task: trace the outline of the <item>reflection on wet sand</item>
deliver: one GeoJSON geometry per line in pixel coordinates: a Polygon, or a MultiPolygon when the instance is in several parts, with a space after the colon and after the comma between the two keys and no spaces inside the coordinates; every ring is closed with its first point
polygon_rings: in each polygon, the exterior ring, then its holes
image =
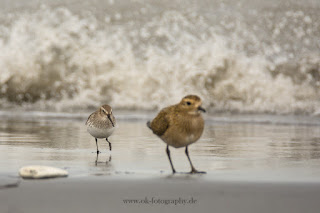
{"type": "Polygon", "coordinates": [[[97,165],[102,163],[108,165],[111,161],[112,159],[111,154],[109,157],[107,161],[102,161],[104,162],[100,161],[99,160],[99,155],[97,152],[95,163],[96,166],[99,166],[97,165]]]}
{"type": "MultiPolygon", "coordinates": [[[[111,159],[112,161],[112,156],[111,154],[101,153],[100,154],[96,154],[96,157],[94,162],[95,168],[96,169],[92,171],[91,174],[95,176],[112,175],[115,169],[112,164],[111,159]]],[[[92,166],[91,162],[89,166],[92,166]]]]}

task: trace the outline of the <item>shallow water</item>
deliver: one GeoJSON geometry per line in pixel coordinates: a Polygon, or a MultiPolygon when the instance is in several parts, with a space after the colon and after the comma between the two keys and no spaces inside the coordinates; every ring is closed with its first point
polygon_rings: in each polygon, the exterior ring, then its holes
{"type": "MultiPolygon", "coordinates": [[[[128,113],[118,113],[118,128],[110,138],[113,148],[112,152],[107,151],[108,145],[104,140],[99,140],[99,148],[102,152],[97,159],[95,141],[86,131],[85,123],[87,114],[70,114],[28,113],[7,116],[2,111],[0,122],[0,175],[8,177],[17,177],[19,168],[26,165],[48,165],[67,169],[71,177],[104,175],[115,176],[120,175],[133,176],[157,176],[172,173],[165,151],[165,144],[152,134],[145,124],[150,115],[144,114],[128,117],[128,113]]],[[[197,170],[204,170],[208,173],[205,178],[241,180],[282,180],[286,181],[295,180],[308,180],[317,181],[320,176],[320,130],[319,119],[314,118],[285,116],[236,116],[229,115],[225,116],[216,116],[214,120],[208,115],[204,133],[201,139],[189,148],[190,156],[197,170]],[[273,123],[269,120],[279,121],[273,123]]],[[[188,172],[190,167],[183,149],[171,149],[172,160],[178,172],[188,172]]]]}

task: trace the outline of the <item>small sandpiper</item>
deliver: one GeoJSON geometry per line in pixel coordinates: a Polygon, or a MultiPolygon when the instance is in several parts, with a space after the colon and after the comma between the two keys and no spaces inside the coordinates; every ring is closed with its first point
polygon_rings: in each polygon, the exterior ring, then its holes
{"type": "Polygon", "coordinates": [[[197,141],[201,136],[203,132],[204,128],[204,121],[202,117],[201,112],[205,112],[205,109],[201,107],[202,101],[198,96],[194,95],[188,95],[181,100],[178,104],[164,108],[159,113],[152,121],[147,123],[148,127],[167,144],[166,150],[171,166],[173,174],[176,172],[172,163],[170,153],[169,146],[172,146],[176,148],[186,147],[185,152],[187,156],[191,166],[191,173],[205,173],[196,170],[193,165],[190,159],[188,151],[188,146],[193,143],[197,141]]]}
{"type": "Polygon", "coordinates": [[[97,149],[97,154],[101,153],[100,152],[98,148],[98,144],[97,139],[100,138],[106,138],[106,140],[109,144],[109,148],[110,152],[112,148],[110,143],[107,137],[111,136],[114,131],[116,123],[115,117],[113,116],[112,112],[112,108],[108,105],[103,105],[96,111],[91,114],[88,118],[87,123],[86,121],[87,131],[95,138],[97,149]]]}

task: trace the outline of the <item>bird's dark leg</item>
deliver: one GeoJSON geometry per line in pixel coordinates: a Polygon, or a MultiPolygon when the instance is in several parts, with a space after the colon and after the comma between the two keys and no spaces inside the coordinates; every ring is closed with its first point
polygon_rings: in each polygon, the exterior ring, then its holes
{"type": "Polygon", "coordinates": [[[111,142],[108,141],[108,138],[106,138],[106,140],[109,144],[109,149],[111,152],[112,149],[111,142]]]}
{"type": "Polygon", "coordinates": [[[196,170],[193,165],[189,156],[188,150],[188,146],[186,146],[185,152],[187,156],[191,166],[191,172],[189,173],[207,173],[205,172],[196,170]]]}
{"type": "Polygon", "coordinates": [[[111,163],[112,157],[110,154],[108,161],[106,161],[106,163],[107,165],[110,161],[111,163]]]}
{"type": "Polygon", "coordinates": [[[171,159],[169,147],[167,144],[166,152],[168,156],[168,158],[170,162],[172,169],[173,174],[177,172],[176,171],[173,166],[171,159]]]}
{"type": "Polygon", "coordinates": [[[98,145],[97,138],[95,138],[97,150],[97,154],[101,153],[100,152],[98,149],[98,145]]]}
{"type": "Polygon", "coordinates": [[[98,162],[98,158],[99,154],[97,153],[95,164],[97,167],[98,162]]]}

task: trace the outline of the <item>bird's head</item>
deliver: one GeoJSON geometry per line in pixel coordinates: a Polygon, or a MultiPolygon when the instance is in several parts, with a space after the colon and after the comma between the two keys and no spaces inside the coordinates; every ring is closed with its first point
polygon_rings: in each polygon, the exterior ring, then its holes
{"type": "Polygon", "coordinates": [[[112,108],[108,105],[102,105],[100,108],[100,112],[103,116],[107,116],[110,121],[114,127],[114,124],[111,118],[112,112],[112,108]]]}
{"type": "Polygon", "coordinates": [[[202,106],[202,102],[200,98],[198,96],[194,95],[187,95],[182,99],[178,105],[180,110],[185,112],[191,115],[199,115],[201,111],[202,112],[206,112],[206,111],[202,106]]]}

